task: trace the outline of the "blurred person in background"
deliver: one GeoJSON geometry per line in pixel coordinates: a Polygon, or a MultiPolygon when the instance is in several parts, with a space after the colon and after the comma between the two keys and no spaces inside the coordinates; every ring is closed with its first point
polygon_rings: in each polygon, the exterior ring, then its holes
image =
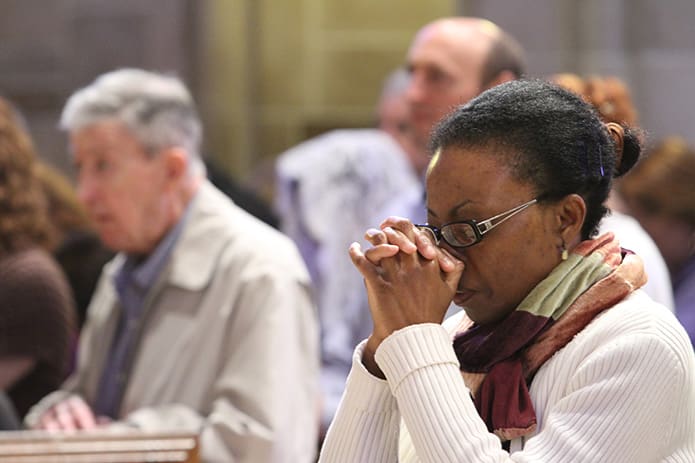
{"type": "Polygon", "coordinates": [[[263,199],[250,189],[241,184],[234,176],[227,172],[221,164],[210,158],[206,158],[204,161],[208,178],[212,184],[225,194],[237,205],[251,214],[274,228],[279,228],[279,223],[278,218],[272,208],[263,199]]]}
{"type": "Polygon", "coordinates": [[[60,385],[68,374],[76,336],[74,301],[66,278],[50,252],[55,242],[54,230],[50,223],[46,202],[37,174],[37,158],[32,141],[19,115],[7,100],[0,98],[0,388],[8,397],[18,416],[23,417],[32,405],[60,385]]]}
{"type": "Polygon", "coordinates": [[[86,318],[87,309],[104,265],[113,257],[114,253],[102,244],[92,222],[83,206],[79,201],[74,186],[62,173],[41,161],[37,166],[38,179],[48,203],[48,214],[56,235],[56,243],[53,250],[53,254],[68,278],[75,300],[78,318],[78,328],[82,327],[86,318]]]}
{"type": "Polygon", "coordinates": [[[422,173],[429,162],[427,149],[431,133],[436,123],[459,105],[464,104],[485,90],[505,82],[519,78],[524,72],[525,62],[523,49],[515,39],[489,20],[469,17],[452,17],[436,20],[422,27],[415,36],[406,55],[406,67],[411,77],[406,96],[411,112],[411,119],[418,145],[423,152],[417,168],[422,173]]]}
{"type": "Polygon", "coordinates": [[[653,238],[660,250],[668,266],[673,284],[676,315],[684,326],[695,347],[695,189],[694,185],[695,173],[695,150],[682,137],[671,137],[663,140],[651,149],[648,154],[623,181],[619,187],[630,211],[653,238]]]}
{"type": "MultiPolygon", "coordinates": [[[[436,20],[424,26],[416,34],[407,52],[405,65],[411,79],[405,94],[413,130],[413,142],[418,155],[411,158],[412,165],[422,180],[429,160],[428,144],[431,132],[438,121],[459,105],[465,103],[486,89],[522,76],[525,69],[525,59],[523,49],[515,39],[492,22],[484,19],[468,17],[450,17],[436,20]]],[[[418,195],[398,196],[382,211],[381,217],[391,214],[408,217],[417,222],[424,222],[426,214],[423,186],[418,195]]]]}
{"type": "MultiPolygon", "coordinates": [[[[665,261],[658,247],[637,220],[629,215],[617,187],[624,178],[617,178],[605,204],[611,212],[603,218],[599,227],[600,234],[609,231],[614,232],[623,247],[636,253],[643,259],[648,278],[644,289],[654,300],[663,304],[671,310],[675,310],[670,275],[665,261]]],[[[638,115],[627,86],[621,79],[613,76],[593,76],[585,78],[569,73],[553,75],[550,80],[577,94],[594,107],[603,121],[607,123],[611,122],[634,127],[638,127],[638,115]]]]}
{"type": "Polygon", "coordinates": [[[355,344],[371,331],[371,324],[361,278],[345,255],[349,244],[367,228],[373,225],[379,214],[396,195],[421,195],[420,181],[411,161],[412,157],[423,155],[414,149],[407,106],[404,100],[404,92],[408,84],[408,75],[402,68],[393,72],[385,79],[377,107],[377,129],[335,130],[304,142],[281,154],[276,162],[277,194],[276,202],[283,230],[298,244],[303,257],[311,272],[319,312],[322,357],[321,386],[322,391],[321,430],[326,430],[337,408],[349,370],[351,354],[355,344]]]}
{"type": "Polygon", "coordinates": [[[97,428],[199,432],[202,462],[309,462],[314,459],[317,431],[318,335],[308,273],[292,241],[241,209],[205,179],[205,170],[199,151],[203,131],[192,97],[177,77],[134,69],[122,69],[105,74],[71,96],[62,112],[61,127],[67,130],[78,181],[78,195],[104,244],[118,253],[104,268],[81,333],[76,370],[61,387],[32,408],[25,421],[29,427],[57,432],[97,428]]]}

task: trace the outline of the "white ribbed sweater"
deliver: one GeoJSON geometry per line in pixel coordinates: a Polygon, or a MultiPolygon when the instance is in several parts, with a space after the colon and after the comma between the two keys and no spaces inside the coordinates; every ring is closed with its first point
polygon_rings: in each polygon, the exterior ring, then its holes
{"type": "Polygon", "coordinates": [[[572,462],[649,463],[662,462],[695,463],[695,354],[685,332],[668,310],[652,301],[640,290],[627,299],[600,315],[568,344],[541,367],[531,385],[530,392],[538,420],[537,433],[529,438],[512,441],[511,452],[504,452],[498,439],[489,433],[477,413],[460,373],[447,327],[457,327],[461,315],[454,316],[442,326],[433,324],[415,325],[393,333],[378,348],[375,359],[389,380],[383,381],[370,375],[360,362],[364,342],[355,351],[352,368],[340,407],[329,431],[321,453],[320,462],[572,462]]]}

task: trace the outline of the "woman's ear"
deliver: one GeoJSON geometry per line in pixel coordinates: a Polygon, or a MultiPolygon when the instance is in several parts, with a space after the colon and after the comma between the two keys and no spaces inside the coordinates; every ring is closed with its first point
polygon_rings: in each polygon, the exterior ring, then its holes
{"type": "Polygon", "coordinates": [[[581,233],[586,215],[586,205],[582,197],[576,194],[571,194],[566,196],[556,204],[556,222],[557,228],[564,242],[569,246],[581,241],[581,233]]]}

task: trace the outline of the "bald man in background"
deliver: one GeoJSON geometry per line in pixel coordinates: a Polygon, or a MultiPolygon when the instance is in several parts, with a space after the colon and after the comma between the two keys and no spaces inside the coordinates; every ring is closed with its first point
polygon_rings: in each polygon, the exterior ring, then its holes
{"type": "MultiPolygon", "coordinates": [[[[416,33],[407,53],[406,66],[411,78],[405,97],[410,109],[410,121],[419,156],[410,160],[422,179],[429,160],[428,144],[430,134],[437,122],[457,106],[466,103],[484,91],[502,83],[522,77],[525,67],[524,51],[515,39],[492,22],[484,19],[467,17],[452,17],[439,19],[427,24],[416,33]]],[[[386,215],[401,215],[419,223],[425,223],[424,187],[416,198],[412,196],[395,198],[385,211],[386,215]]]]}

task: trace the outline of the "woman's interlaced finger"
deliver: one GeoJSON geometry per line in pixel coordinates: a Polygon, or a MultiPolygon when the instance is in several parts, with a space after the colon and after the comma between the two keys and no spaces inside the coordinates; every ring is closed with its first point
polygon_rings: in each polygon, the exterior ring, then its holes
{"type": "Polygon", "coordinates": [[[381,229],[390,244],[398,246],[400,250],[407,254],[412,255],[417,253],[417,247],[415,243],[415,236],[412,229],[407,232],[405,232],[398,228],[389,227],[385,227],[381,229]]]}
{"type": "Polygon", "coordinates": [[[398,247],[394,245],[386,244],[381,244],[368,249],[364,251],[364,256],[374,265],[380,265],[382,259],[394,256],[400,251],[398,247]]]}

